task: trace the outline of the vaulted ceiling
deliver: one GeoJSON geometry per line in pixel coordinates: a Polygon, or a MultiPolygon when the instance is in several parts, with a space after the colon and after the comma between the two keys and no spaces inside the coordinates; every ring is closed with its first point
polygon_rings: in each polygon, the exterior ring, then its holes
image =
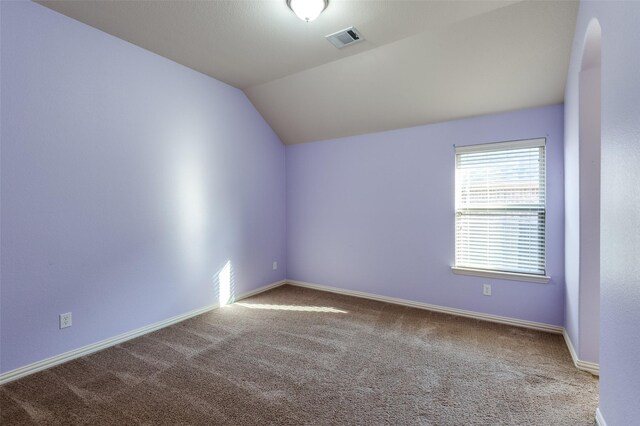
{"type": "Polygon", "coordinates": [[[65,0],[40,2],[45,6],[244,90],[248,97],[285,143],[299,143],[386,130],[562,102],[578,5],[577,1],[474,1],[331,0],[325,12],[314,22],[306,23],[297,19],[282,0],[186,1],[133,1],[65,0]],[[354,25],[366,40],[337,50],[323,36],[354,25]]]}

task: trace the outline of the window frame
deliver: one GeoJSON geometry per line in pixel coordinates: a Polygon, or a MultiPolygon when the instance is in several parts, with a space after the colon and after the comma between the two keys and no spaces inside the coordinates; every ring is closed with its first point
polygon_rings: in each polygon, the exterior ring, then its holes
{"type": "Polygon", "coordinates": [[[546,138],[529,139],[515,140],[474,145],[454,146],[454,260],[454,264],[451,268],[452,272],[459,275],[464,275],[509,280],[539,283],[548,283],[551,278],[547,273],[547,203],[547,153],[546,138]],[[494,151],[543,146],[543,151],[545,167],[544,172],[544,189],[545,193],[544,200],[544,261],[545,271],[541,274],[485,269],[476,268],[456,265],[457,239],[457,222],[456,218],[458,211],[456,204],[458,187],[457,176],[457,155],[468,152],[494,151]]]}

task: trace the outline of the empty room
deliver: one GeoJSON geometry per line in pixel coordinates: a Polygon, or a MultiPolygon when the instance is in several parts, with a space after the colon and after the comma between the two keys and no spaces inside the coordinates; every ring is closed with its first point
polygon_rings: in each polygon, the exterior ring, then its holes
{"type": "Polygon", "coordinates": [[[640,425],[640,73],[640,1],[513,0],[383,1],[369,0],[54,0],[0,0],[0,425],[640,425]]]}

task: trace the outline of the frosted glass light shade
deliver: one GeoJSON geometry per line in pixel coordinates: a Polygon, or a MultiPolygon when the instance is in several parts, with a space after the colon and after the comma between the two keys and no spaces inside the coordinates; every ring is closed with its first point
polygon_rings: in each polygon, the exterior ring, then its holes
{"type": "Polygon", "coordinates": [[[310,22],[316,19],[328,5],[328,0],[287,0],[287,4],[292,11],[303,21],[310,22]]]}

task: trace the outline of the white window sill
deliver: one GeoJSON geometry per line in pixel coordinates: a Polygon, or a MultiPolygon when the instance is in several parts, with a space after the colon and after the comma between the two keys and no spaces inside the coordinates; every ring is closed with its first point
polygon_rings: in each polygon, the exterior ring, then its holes
{"type": "Polygon", "coordinates": [[[453,274],[475,276],[500,279],[540,283],[548,283],[551,277],[547,276],[528,274],[505,272],[494,271],[477,269],[457,267],[451,267],[453,274]]]}

